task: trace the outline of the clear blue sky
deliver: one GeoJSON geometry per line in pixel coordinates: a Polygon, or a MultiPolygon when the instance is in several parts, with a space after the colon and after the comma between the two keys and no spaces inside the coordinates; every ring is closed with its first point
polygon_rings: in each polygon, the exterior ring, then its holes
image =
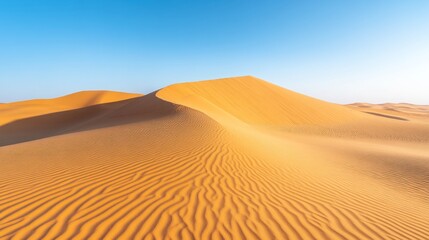
{"type": "Polygon", "coordinates": [[[178,0],[174,1],[150,0],[142,1],[120,0],[115,1],[53,0],[2,0],[0,4],[0,103],[33,98],[53,97],[81,90],[100,89],[147,93],[172,83],[241,75],[253,75],[290,89],[329,101],[343,103],[359,101],[372,102],[406,102],[429,104],[429,0],[380,0],[272,1],[236,0],[196,1],[178,0]]]}

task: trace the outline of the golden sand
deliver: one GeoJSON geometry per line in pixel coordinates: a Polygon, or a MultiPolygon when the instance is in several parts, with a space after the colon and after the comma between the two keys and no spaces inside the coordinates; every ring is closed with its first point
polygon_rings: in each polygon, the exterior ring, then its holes
{"type": "Polygon", "coordinates": [[[284,89],[253,77],[238,77],[218,80],[176,84],[144,96],[116,94],[106,98],[98,98],[98,92],[79,93],[66,101],[51,100],[49,104],[33,108],[34,101],[0,104],[0,239],[429,239],[429,118],[424,116],[424,107],[411,105],[389,106],[392,110],[387,110],[375,105],[367,106],[358,105],[343,106],[325,102],[284,89]]]}

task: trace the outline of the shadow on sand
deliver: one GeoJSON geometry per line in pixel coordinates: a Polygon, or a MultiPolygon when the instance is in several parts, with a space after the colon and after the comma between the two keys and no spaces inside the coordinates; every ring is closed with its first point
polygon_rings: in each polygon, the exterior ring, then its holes
{"type": "Polygon", "coordinates": [[[100,104],[82,108],[37,116],[18,120],[8,123],[0,127],[0,147],[59,135],[108,127],[144,121],[159,118],[173,114],[177,112],[178,105],[162,100],[156,96],[157,91],[144,96],[111,103],[100,104]]]}

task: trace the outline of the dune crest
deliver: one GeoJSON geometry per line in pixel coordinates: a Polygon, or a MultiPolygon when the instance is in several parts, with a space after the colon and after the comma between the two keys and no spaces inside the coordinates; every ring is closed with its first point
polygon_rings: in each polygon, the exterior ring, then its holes
{"type": "Polygon", "coordinates": [[[429,122],[421,119],[404,121],[364,113],[353,108],[325,102],[290,91],[252,77],[233,78],[172,85],[147,95],[105,103],[85,97],[74,103],[86,106],[22,119],[0,126],[0,239],[357,239],[427,239],[429,226],[429,122]]]}
{"type": "Polygon", "coordinates": [[[326,102],[303,95],[280,87],[251,76],[238,77],[187,83],[182,83],[169,86],[159,91],[157,94],[160,98],[198,110],[214,118],[220,119],[229,116],[250,124],[261,125],[303,125],[344,122],[353,120],[360,117],[359,113],[350,110],[344,107],[326,102]]]}

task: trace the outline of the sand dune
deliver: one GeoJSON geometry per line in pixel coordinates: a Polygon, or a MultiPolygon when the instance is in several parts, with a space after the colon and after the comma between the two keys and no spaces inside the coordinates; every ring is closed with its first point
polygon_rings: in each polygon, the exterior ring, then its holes
{"type": "Polygon", "coordinates": [[[158,92],[157,97],[201,111],[215,119],[221,119],[227,117],[234,118],[247,123],[259,125],[278,125],[282,126],[289,125],[302,125],[328,123],[346,122],[358,118],[360,114],[344,107],[308,97],[298,93],[288,90],[282,88],[254,77],[249,76],[247,77],[241,77],[221,79],[214,81],[206,81],[176,84],[165,88],[158,92]]]}
{"type": "Polygon", "coordinates": [[[38,99],[4,104],[0,104],[0,125],[2,125],[16,120],[50,113],[86,107],[99,104],[118,101],[141,96],[140,94],[136,94],[108,91],[83,91],[61,97],[50,99],[38,99]]]}
{"type": "Polygon", "coordinates": [[[429,105],[416,105],[404,103],[396,103],[377,104],[357,103],[348,105],[348,106],[357,110],[366,112],[384,114],[390,116],[402,117],[405,118],[410,117],[416,119],[429,119],[429,105]]]}
{"type": "MultiPolygon", "coordinates": [[[[0,239],[429,239],[429,122],[425,118],[408,115],[394,115],[405,120],[386,117],[387,113],[372,111],[381,115],[368,114],[369,109],[353,106],[341,106],[305,96],[252,77],[233,78],[172,85],[147,95],[125,97],[110,101],[71,101],[76,107],[65,109],[55,107],[48,114],[27,116],[0,126],[0,239]]],[[[84,99],[92,99],[89,92],[84,99]]]]}

